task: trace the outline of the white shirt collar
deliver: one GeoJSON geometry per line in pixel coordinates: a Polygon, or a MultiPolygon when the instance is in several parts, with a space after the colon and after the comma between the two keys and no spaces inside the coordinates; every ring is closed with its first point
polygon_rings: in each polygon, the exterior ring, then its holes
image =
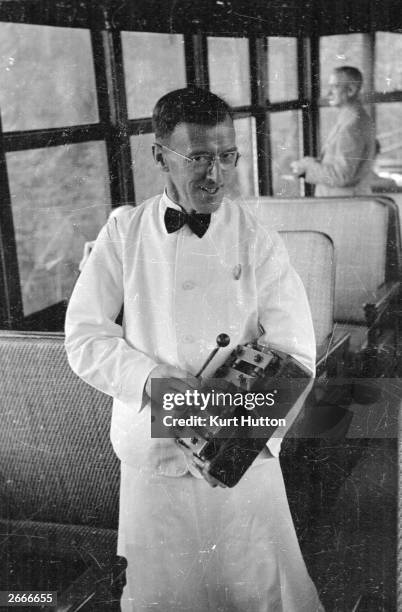
{"type": "Polygon", "coordinates": [[[178,210],[184,210],[181,206],[177,204],[168,196],[166,188],[165,188],[160,201],[164,211],[167,207],[171,207],[178,210]]]}

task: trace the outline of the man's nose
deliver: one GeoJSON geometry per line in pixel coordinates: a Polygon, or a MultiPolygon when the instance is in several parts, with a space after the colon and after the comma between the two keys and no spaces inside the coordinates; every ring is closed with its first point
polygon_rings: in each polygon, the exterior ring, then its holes
{"type": "Polygon", "coordinates": [[[218,157],[214,157],[210,162],[207,173],[209,177],[218,183],[221,180],[222,176],[222,169],[218,157]]]}

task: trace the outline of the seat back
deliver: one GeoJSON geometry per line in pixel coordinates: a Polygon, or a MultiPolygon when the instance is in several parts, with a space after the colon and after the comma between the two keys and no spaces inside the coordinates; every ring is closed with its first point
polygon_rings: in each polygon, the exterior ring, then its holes
{"type": "Polygon", "coordinates": [[[385,202],[372,198],[315,198],[277,199],[269,197],[261,197],[247,200],[243,203],[258,217],[261,222],[276,230],[311,230],[320,231],[330,236],[334,244],[337,262],[335,289],[335,320],[363,324],[365,320],[363,305],[373,301],[377,290],[386,280],[387,240],[389,209],[385,202]]]}
{"type": "Polygon", "coordinates": [[[117,528],[119,468],[109,440],[109,425],[111,414],[111,399],[82,382],[70,369],[64,350],[64,339],[62,334],[23,334],[0,331],[0,359],[1,367],[0,390],[0,517],[16,521],[28,518],[32,521],[80,525],[92,525],[102,528],[117,528]]]}
{"type": "Polygon", "coordinates": [[[291,264],[299,275],[305,287],[311,310],[317,346],[321,346],[333,330],[334,314],[335,263],[334,246],[330,238],[323,233],[314,231],[282,231],[280,234],[286,245],[291,264]]]}

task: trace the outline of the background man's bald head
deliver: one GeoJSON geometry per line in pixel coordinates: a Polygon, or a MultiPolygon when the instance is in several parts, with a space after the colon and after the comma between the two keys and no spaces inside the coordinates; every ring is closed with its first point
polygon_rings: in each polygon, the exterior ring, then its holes
{"type": "Polygon", "coordinates": [[[356,86],[357,92],[361,90],[363,83],[363,76],[360,70],[355,67],[349,66],[343,66],[335,68],[334,72],[336,73],[348,82],[348,84],[352,84],[356,86]]]}

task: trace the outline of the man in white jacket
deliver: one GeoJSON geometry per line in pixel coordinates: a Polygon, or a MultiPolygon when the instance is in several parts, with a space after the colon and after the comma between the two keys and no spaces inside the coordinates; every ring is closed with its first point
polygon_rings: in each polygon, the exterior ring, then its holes
{"type": "Polygon", "coordinates": [[[159,100],[154,111],[155,144],[153,150],[155,162],[166,177],[166,192],[108,221],[99,236],[72,295],[66,318],[66,348],[72,369],[87,382],[114,398],[111,432],[112,443],[121,463],[121,486],[118,552],[128,560],[127,581],[121,603],[123,612],[161,611],[166,612],[266,612],[270,611],[313,612],[321,609],[317,594],[304,566],[290,515],[278,458],[280,439],[273,439],[238,484],[233,489],[211,488],[187,460],[179,447],[170,438],[151,438],[149,399],[152,379],[169,378],[172,392],[200,386],[195,375],[214,347],[217,334],[228,333],[231,345],[221,350],[202,376],[212,375],[236,345],[254,340],[291,354],[314,373],[315,344],[309,308],[301,281],[289,264],[288,256],[277,234],[264,227],[238,203],[225,198],[224,191],[233,178],[238,158],[232,114],[225,102],[209,92],[193,88],[171,92],[159,100]],[[124,313],[122,327],[114,322],[123,305],[124,313]]]}
{"type": "Polygon", "coordinates": [[[359,97],[363,82],[362,74],[357,68],[349,66],[342,66],[334,70],[329,79],[328,99],[330,106],[339,109],[337,120],[322,148],[320,159],[306,157],[291,164],[294,173],[305,178],[306,182],[315,185],[315,196],[345,196],[366,195],[371,193],[371,181],[372,167],[375,154],[375,138],[374,125],[364,108],[359,97]]]}

